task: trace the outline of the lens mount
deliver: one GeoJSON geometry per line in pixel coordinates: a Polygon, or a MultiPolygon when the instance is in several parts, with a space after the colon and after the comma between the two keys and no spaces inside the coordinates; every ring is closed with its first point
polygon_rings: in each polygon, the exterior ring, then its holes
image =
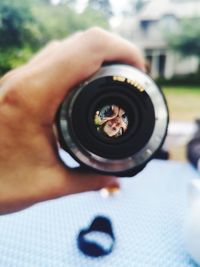
{"type": "Polygon", "coordinates": [[[158,87],[149,76],[137,69],[131,66],[122,64],[115,64],[107,66],[103,66],[95,75],[72,91],[70,96],[66,98],[62,104],[58,113],[57,120],[59,134],[61,139],[62,147],[68,152],[80,163],[95,170],[109,174],[120,173],[136,168],[145,164],[149,161],[161,146],[165,138],[167,132],[168,118],[168,111],[165,99],[162,93],[158,87]]]}

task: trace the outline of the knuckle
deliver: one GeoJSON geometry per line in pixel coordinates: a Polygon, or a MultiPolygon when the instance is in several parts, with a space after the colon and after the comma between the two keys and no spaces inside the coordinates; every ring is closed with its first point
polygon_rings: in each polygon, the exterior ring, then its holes
{"type": "Polygon", "coordinates": [[[0,85],[2,86],[5,82],[13,77],[17,70],[18,69],[13,69],[15,70],[11,70],[6,73],[0,80],[0,85]]]}
{"type": "Polygon", "coordinates": [[[93,26],[95,27],[92,27],[87,30],[86,31],[85,33],[93,36],[105,34],[105,30],[104,30],[101,28],[97,26],[93,26]]]}
{"type": "MultiPolygon", "coordinates": [[[[108,33],[104,30],[98,27],[93,27],[84,32],[83,36],[83,40],[87,49],[92,56],[93,54],[93,58],[98,60],[99,61],[102,59],[104,51],[106,50],[108,38],[108,33]]],[[[96,65],[96,60],[95,63],[96,65]]]]}
{"type": "Polygon", "coordinates": [[[9,78],[3,85],[4,89],[2,93],[2,100],[3,104],[15,106],[18,106],[21,102],[22,104],[23,96],[22,91],[26,83],[27,79],[25,76],[26,75],[14,75],[9,78]]]}
{"type": "Polygon", "coordinates": [[[102,29],[98,27],[93,27],[89,29],[85,32],[85,38],[88,38],[88,42],[89,41],[91,45],[100,46],[104,43],[105,43],[106,35],[106,31],[105,31],[102,29]]]}
{"type": "Polygon", "coordinates": [[[78,38],[82,36],[84,32],[80,30],[76,32],[71,36],[74,38],[78,38]]]}
{"type": "Polygon", "coordinates": [[[54,40],[50,42],[47,47],[49,48],[53,48],[51,49],[56,48],[57,48],[59,45],[60,47],[61,41],[58,40],[54,40]]]}

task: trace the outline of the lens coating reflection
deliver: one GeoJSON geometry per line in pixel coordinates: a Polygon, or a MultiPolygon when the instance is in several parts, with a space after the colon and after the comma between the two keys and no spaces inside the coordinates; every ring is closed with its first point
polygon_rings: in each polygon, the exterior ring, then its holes
{"type": "Polygon", "coordinates": [[[94,123],[98,133],[106,136],[112,138],[116,138],[124,135],[128,128],[128,117],[126,113],[122,108],[117,105],[106,105],[96,111],[94,118],[94,123]]]}

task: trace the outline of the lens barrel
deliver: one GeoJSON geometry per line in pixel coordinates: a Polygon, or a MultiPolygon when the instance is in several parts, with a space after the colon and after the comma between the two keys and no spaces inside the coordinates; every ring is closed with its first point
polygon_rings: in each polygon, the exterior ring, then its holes
{"type": "Polygon", "coordinates": [[[110,175],[127,176],[132,176],[139,172],[161,147],[166,136],[168,123],[168,108],[164,97],[161,91],[151,78],[147,75],[139,70],[131,66],[123,64],[111,64],[113,65],[102,66],[100,70],[92,77],[72,90],[70,94],[61,105],[57,114],[56,123],[58,131],[59,140],[61,147],[73,157],[82,167],[92,169],[98,172],[110,175]]]}

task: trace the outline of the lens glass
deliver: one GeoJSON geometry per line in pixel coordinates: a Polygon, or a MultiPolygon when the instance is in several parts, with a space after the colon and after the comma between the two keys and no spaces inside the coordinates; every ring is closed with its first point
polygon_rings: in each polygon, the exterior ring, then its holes
{"type": "Polygon", "coordinates": [[[128,128],[128,117],[125,111],[120,106],[116,105],[107,105],[102,107],[101,107],[96,110],[94,118],[94,123],[97,131],[101,136],[102,134],[105,136],[111,138],[117,138],[124,135],[128,128]]]}

